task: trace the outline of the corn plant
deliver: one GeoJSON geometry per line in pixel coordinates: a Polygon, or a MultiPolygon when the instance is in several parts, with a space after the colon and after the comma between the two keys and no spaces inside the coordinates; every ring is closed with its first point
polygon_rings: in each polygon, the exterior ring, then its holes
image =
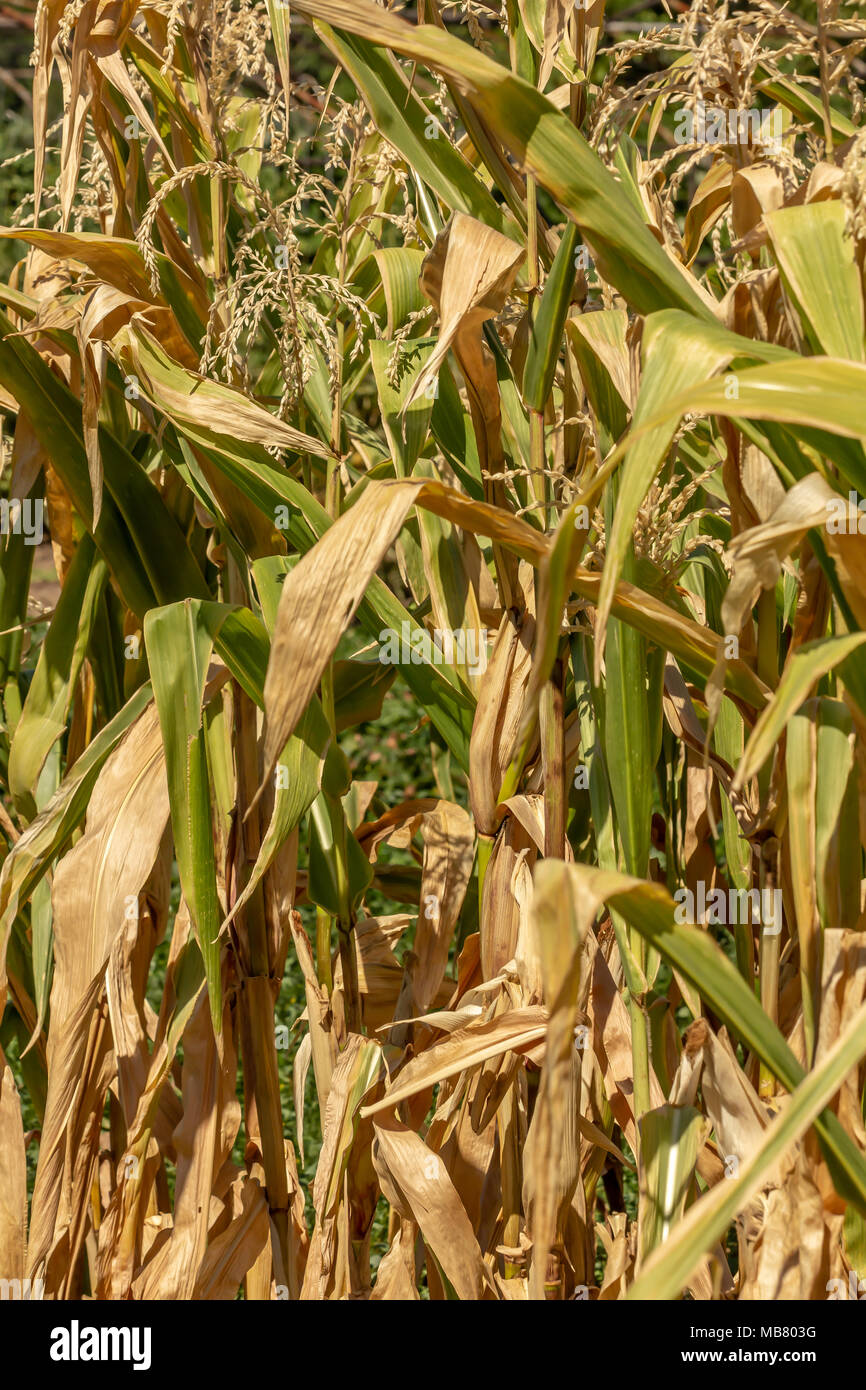
{"type": "Polygon", "coordinates": [[[866,769],[866,433],[864,21],[838,0],[818,0],[817,15],[759,0],[745,12],[708,0],[632,33],[606,0],[421,0],[411,15],[364,0],[39,1],[33,18],[33,187],[1,233],[17,263],[0,292],[0,406],[5,424],[0,575],[0,1280],[29,1280],[49,1299],[845,1299],[866,1273],[866,956],[863,913],[866,769]],[[409,699],[434,795],[378,783],[371,750],[395,696],[409,699]],[[50,538],[58,597],[46,606],[31,593],[36,541],[50,538]],[[290,1039],[274,1012],[289,974],[303,995],[290,1039]]]}

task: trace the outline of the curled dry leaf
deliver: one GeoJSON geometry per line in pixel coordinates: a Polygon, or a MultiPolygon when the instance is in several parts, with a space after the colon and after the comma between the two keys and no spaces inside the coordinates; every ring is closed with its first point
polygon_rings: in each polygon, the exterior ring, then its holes
{"type": "Polygon", "coordinates": [[[94,787],[84,836],[58,867],[53,882],[55,973],[50,1008],[56,1024],[48,1053],[48,1091],[33,1201],[27,1268],[34,1278],[61,1246],[67,1246],[67,1259],[72,1259],[70,1215],[76,1208],[75,1191],[88,1190],[95,1156],[89,1107],[105,1092],[110,1074],[107,1070],[109,1045],[104,1004],[97,1007],[112,946],[130,919],[138,921],[138,895],[156,860],[169,815],[164,753],[156,708],[150,705],[108,760],[94,787]]]}

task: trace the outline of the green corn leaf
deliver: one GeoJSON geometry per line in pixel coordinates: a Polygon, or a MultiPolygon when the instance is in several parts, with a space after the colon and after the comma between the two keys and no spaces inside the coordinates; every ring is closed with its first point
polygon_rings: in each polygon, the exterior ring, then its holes
{"type": "Polygon", "coordinates": [[[735,1178],[721,1181],[692,1207],[667,1240],[647,1261],[627,1295],[628,1299],[670,1299],[678,1297],[701,1257],[711,1249],[724,1233],[737,1213],[746,1206],[774,1165],[793,1144],[806,1133],[838,1090],[845,1077],[866,1052],[866,1009],[865,1005],[855,1015],[818,1067],[800,1082],[783,1112],[771,1122],[762,1141],[735,1178]]]}
{"type": "Polygon", "coordinates": [[[219,936],[221,915],[218,901],[206,740],[202,719],[202,703],[213,642],[196,601],[189,601],[150,611],[145,618],[144,636],[164,742],[173,832],[181,886],[195,928],[204,963],[215,1033],[222,1028],[222,997],[219,936]]]}
{"type": "MultiPolygon", "coordinates": [[[[674,901],[662,887],[619,874],[610,874],[581,864],[571,867],[583,885],[588,903],[596,907],[603,902],[620,912],[627,922],[695,987],[723,1023],[751,1049],[791,1093],[803,1083],[806,1073],[755,995],[710,935],[694,926],[676,923],[674,901]]],[[[818,1109],[815,1124],[839,1194],[866,1214],[866,1161],[835,1115],[823,1107],[833,1093],[832,1089],[818,1109]]],[[[866,1039],[860,1045],[866,1052],[866,1039]]]]}
{"type": "Polygon", "coordinates": [[[766,224],[775,258],[782,274],[786,290],[795,305],[812,350],[832,357],[866,362],[866,342],[864,338],[864,312],[861,276],[855,257],[853,241],[845,235],[845,209],[840,201],[822,201],[800,207],[781,209],[766,216],[766,224]]]}
{"type": "Polygon", "coordinates": [[[677,306],[710,321],[712,309],[664,252],[635,209],[627,192],[618,184],[573,125],[542,94],[485,55],[431,25],[414,27],[364,0],[298,0],[296,11],[426,64],[455,81],[471,94],[474,108],[522,167],[532,173],[575,222],[591,245],[598,269],[641,312],[677,306]]]}
{"type": "Polygon", "coordinates": [[[529,343],[523,377],[522,395],[528,408],[541,412],[552,390],[555,369],[559,356],[562,334],[574,284],[575,270],[575,248],[577,240],[577,227],[572,222],[564,231],[538,306],[531,323],[529,343]]]}
{"type": "Polygon", "coordinates": [[[666,1105],[646,1113],[640,1120],[641,1155],[639,1210],[639,1261],[644,1262],[652,1251],[664,1245],[681,1219],[694,1177],[695,1165],[702,1142],[706,1123],[700,1111],[690,1106],[666,1105]]]}
{"type": "Polygon", "coordinates": [[[761,713],[753,730],[735,778],[735,787],[740,788],[758,772],[772,752],[789,720],[822,676],[844,661],[852,652],[866,641],[866,634],[857,633],[838,637],[822,639],[805,644],[796,651],[787,663],[777,688],[770,702],[761,713]]]}
{"type": "Polygon", "coordinates": [[[18,809],[31,821],[36,814],[35,791],[40,772],[51,748],[63,734],[77,679],[82,666],[107,578],[107,566],[96,554],[94,542],[86,535],[78,545],[60,595],[55,613],[41,648],[37,665],[10,748],[8,776],[9,789],[18,809]]]}

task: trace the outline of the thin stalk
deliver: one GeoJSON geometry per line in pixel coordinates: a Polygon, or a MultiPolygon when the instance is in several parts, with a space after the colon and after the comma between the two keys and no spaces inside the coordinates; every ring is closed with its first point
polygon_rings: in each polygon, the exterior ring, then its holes
{"type": "MultiPolygon", "coordinates": [[[[778,635],[775,585],[761,592],[757,607],[757,669],[759,677],[772,689],[778,684],[778,635]]],[[[762,1006],[773,1023],[778,1021],[780,934],[770,935],[761,924],[758,958],[760,998],[762,1006]]],[[[775,1093],[775,1077],[762,1062],[759,1077],[759,1093],[763,1099],[770,1097],[775,1093]]],[[[759,772],[758,781],[760,798],[763,803],[769,794],[772,769],[769,763],[759,772]]],[[[768,870],[765,858],[761,864],[759,881],[761,890],[768,884],[775,885],[775,871],[768,870]]]]}
{"type": "MultiPolygon", "coordinates": [[[[328,812],[332,830],[339,899],[342,907],[338,923],[340,959],[342,963],[347,1025],[350,1031],[361,1032],[360,997],[354,952],[350,938],[352,927],[349,905],[347,854],[344,819],[341,808],[334,805],[328,797],[328,812]]],[[[338,316],[336,327],[335,360],[335,377],[333,387],[330,444],[333,455],[327,463],[325,507],[331,519],[337,520],[341,512],[341,482],[339,458],[341,450],[344,372],[345,326],[338,316]]],[[[345,283],[348,258],[349,213],[352,196],[357,141],[353,141],[345,187],[340,197],[341,229],[336,278],[341,286],[345,283]]],[[[330,994],[333,988],[331,961],[331,917],[318,907],[316,922],[316,969],[319,983],[330,994]]],[[[322,674],[320,690],[323,709],[330,728],[332,744],[337,745],[334,688],[334,660],[331,656],[322,674]]]]}
{"type": "Polygon", "coordinates": [[[354,916],[351,909],[348,868],[347,843],[347,827],[342,805],[338,798],[326,794],[325,799],[329,818],[334,854],[337,896],[339,906],[338,925],[339,952],[342,968],[345,1018],[348,1031],[360,1033],[362,1029],[360,993],[353,935],[354,927],[354,916]]]}
{"type": "MultiPolygon", "coordinates": [[[[259,883],[236,920],[239,945],[241,1037],[244,1059],[246,1123],[249,1137],[260,1141],[278,1281],[288,1287],[290,1270],[288,1224],[289,1199],[274,1022],[274,990],[263,886],[259,883]]],[[[259,785],[259,765],[256,709],[239,685],[233,682],[234,736],[237,789],[237,843],[235,863],[237,893],[243,892],[261,848],[261,828],[257,806],[247,815],[259,785]]],[[[229,560],[228,584],[232,602],[243,603],[246,595],[234,562],[229,560]]]]}
{"type": "MultiPolygon", "coordinates": [[[[572,123],[579,129],[583,121],[586,110],[585,82],[570,84],[569,95],[569,113],[572,123]]],[[[570,34],[573,50],[576,55],[581,53],[585,33],[586,17],[586,10],[582,8],[573,10],[569,20],[570,34]]]]}
{"type": "MultiPolygon", "coordinates": [[[[341,449],[345,326],[338,314],[336,325],[336,360],[332,407],[330,442],[334,455],[339,456],[341,449]]],[[[341,288],[345,285],[348,257],[348,239],[350,228],[350,210],[353,193],[357,142],[357,135],[353,142],[348,166],[346,184],[340,196],[341,224],[340,244],[337,262],[337,278],[341,288]]],[[[329,463],[328,485],[330,490],[333,473],[335,493],[334,498],[335,511],[328,509],[334,520],[339,514],[339,471],[335,460],[329,463]]]]}
{"type": "MultiPolygon", "coordinates": [[[[638,972],[643,970],[643,955],[638,953],[641,941],[637,934],[618,913],[612,910],[610,915],[622,963],[626,986],[625,997],[630,1019],[631,1031],[635,1121],[639,1119],[651,1109],[650,1088],[650,1055],[649,1022],[644,1006],[645,979],[638,972]]],[[[636,1124],[635,1139],[639,1144],[639,1132],[636,1124]]]]}
{"type": "Polygon", "coordinates": [[[778,652],[777,607],[775,586],[762,590],[758,602],[758,643],[757,666],[759,677],[766,683],[774,687],[778,682],[778,652]]]}
{"type": "Polygon", "coordinates": [[[627,993],[627,1002],[631,1025],[633,1067],[634,1109],[636,1125],[635,1132],[636,1143],[640,1143],[636,1122],[651,1109],[649,1023],[641,998],[637,993],[629,989],[627,993]]]}
{"type": "Polygon", "coordinates": [[[827,50],[825,26],[827,21],[825,12],[826,0],[818,0],[817,7],[817,25],[819,52],[820,87],[821,93],[825,144],[824,159],[832,161],[834,147],[829,95],[829,85],[827,67],[827,50]]]}
{"type": "Polygon", "coordinates": [[[528,288],[530,296],[530,307],[532,307],[532,299],[539,286],[538,243],[537,208],[537,185],[534,175],[527,174],[526,181],[526,197],[528,224],[527,229],[527,264],[528,288]]]}
{"type": "Polygon", "coordinates": [[[546,461],[544,425],[544,412],[529,408],[530,461],[532,493],[543,517],[547,509],[547,480],[545,475],[546,461]]]}
{"type": "MultiPolygon", "coordinates": [[[[762,928],[759,949],[761,1004],[769,1020],[774,1024],[778,1024],[778,1006],[780,943],[779,935],[770,935],[762,928]]],[[[763,1098],[771,1097],[775,1092],[776,1082],[771,1070],[761,1062],[759,1086],[759,1095],[763,1098]]]]}
{"type": "Polygon", "coordinates": [[[750,987],[754,989],[755,973],[755,962],[754,939],[751,925],[747,922],[737,922],[734,927],[736,958],[738,970],[750,987]]]}
{"type": "MultiPolygon", "coordinates": [[[[781,927],[781,922],[774,917],[774,934],[769,933],[762,921],[761,925],[759,954],[760,988],[761,1005],[772,1024],[778,1025],[781,927]]],[[[765,893],[770,894],[776,889],[777,880],[778,841],[768,840],[763,847],[760,873],[761,903],[766,902],[765,893]]],[[[763,1099],[773,1097],[776,1089],[776,1077],[762,1061],[759,1074],[759,1095],[763,1099]]]]}
{"type": "Polygon", "coordinates": [[[318,982],[327,992],[329,997],[333,990],[333,983],[331,961],[331,916],[322,908],[317,906],[316,917],[316,971],[318,982]]]}
{"type": "Polygon", "coordinates": [[[92,740],[93,732],[95,689],[95,682],[92,668],[88,661],[85,665],[85,717],[84,748],[88,747],[92,740]]]}
{"type": "MultiPolygon", "coordinates": [[[[537,310],[540,284],[537,201],[537,185],[534,177],[528,174],[526,180],[526,196],[528,221],[527,236],[528,313],[533,324],[537,310]]],[[[528,413],[530,437],[530,479],[533,497],[543,517],[547,502],[547,490],[545,474],[546,461],[543,411],[530,408],[528,413]]]]}
{"type": "MultiPolygon", "coordinates": [[[[536,179],[528,173],[526,178],[527,234],[528,313],[532,322],[536,313],[540,281],[538,255],[537,192],[536,179]]],[[[544,470],[545,466],[544,421],[543,412],[529,408],[531,486],[534,499],[542,509],[546,501],[544,470]]]]}
{"type": "Polygon", "coordinates": [[[552,677],[542,688],[540,699],[540,728],[545,812],[544,856],[564,859],[566,840],[566,797],[564,779],[565,758],[564,753],[563,701],[561,663],[556,661],[552,677]]]}
{"type": "Polygon", "coordinates": [[[494,844],[494,838],[479,833],[477,839],[477,864],[478,886],[478,898],[479,912],[482,908],[484,885],[487,871],[494,844]]]}
{"type": "MultiPolygon", "coordinates": [[[[515,1081],[510,1087],[497,1113],[502,1181],[502,1205],[503,1221],[502,1244],[510,1249],[518,1249],[521,1220],[522,1169],[517,1094],[517,1085],[515,1081]]],[[[520,1266],[508,1257],[503,1258],[503,1274],[506,1279],[518,1277],[522,1274],[520,1266]]]]}

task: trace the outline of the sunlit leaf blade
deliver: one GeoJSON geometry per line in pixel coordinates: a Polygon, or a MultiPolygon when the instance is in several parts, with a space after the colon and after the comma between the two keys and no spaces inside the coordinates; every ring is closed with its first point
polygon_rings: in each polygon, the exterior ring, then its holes
{"type": "Polygon", "coordinates": [[[845,1076],[866,1051],[866,1009],[860,1008],[819,1066],[800,1082],[782,1114],[768,1126],[764,1140],[736,1177],[721,1182],[691,1208],[669,1239],[647,1262],[629,1293],[630,1298],[666,1299],[678,1296],[701,1255],[710,1249],[751,1195],[773,1164],[817,1119],[822,1109],[834,1096],[845,1076]]]}
{"type": "Polygon", "coordinates": [[[190,601],[149,612],[144,629],[154,691],[164,740],[174,839],[182,890],[187,902],[205,964],[214,1030],[220,1031],[222,1019],[219,933],[221,918],[217,890],[208,765],[202,717],[202,703],[213,639],[200,618],[199,604],[190,601]]]}

